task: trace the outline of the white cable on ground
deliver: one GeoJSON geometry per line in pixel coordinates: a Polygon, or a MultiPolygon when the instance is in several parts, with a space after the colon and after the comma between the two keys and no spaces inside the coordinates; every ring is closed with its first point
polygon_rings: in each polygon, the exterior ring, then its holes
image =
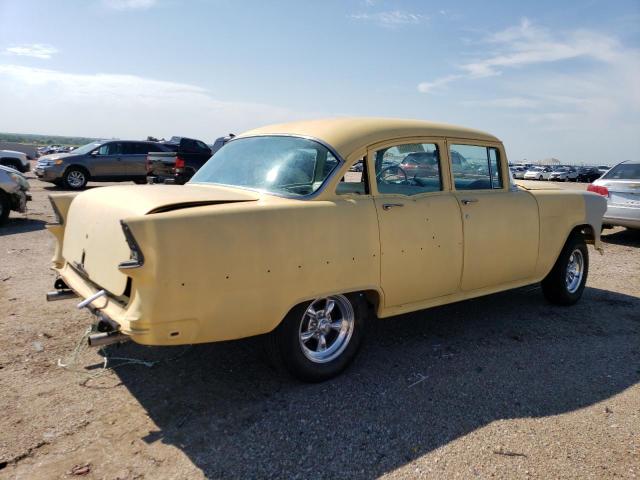
{"type": "Polygon", "coordinates": [[[174,361],[186,354],[191,349],[192,345],[189,345],[178,354],[171,357],[150,361],[129,357],[123,357],[109,356],[103,346],[99,349],[104,358],[102,369],[93,372],[89,372],[78,367],[79,361],[82,354],[89,348],[88,343],[88,337],[94,331],[90,326],[82,335],[69,356],[64,359],[58,358],[57,366],[73,372],[88,376],[87,380],[95,378],[110,372],[119,367],[127,365],[142,365],[150,368],[161,363],[174,361]],[[109,362],[115,360],[122,362],[110,367],[109,362]]]}

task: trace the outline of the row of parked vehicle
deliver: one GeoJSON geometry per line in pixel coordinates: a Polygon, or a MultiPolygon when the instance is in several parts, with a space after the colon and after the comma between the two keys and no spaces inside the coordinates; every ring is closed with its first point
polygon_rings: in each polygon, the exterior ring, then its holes
{"type": "Polygon", "coordinates": [[[563,165],[553,166],[517,165],[512,165],[510,168],[514,179],[535,180],[562,181],[566,182],[570,181],[590,183],[599,178],[611,168],[608,166],[585,166],[579,167],[563,165]]]}
{"type": "Polygon", "coordinates": [[[233,134],[219,138],[210,146],[200,140],[184,137],[172,137],[167,141],[107,140],[93,142],[69,152],[46,155],[39,158],[35,170],[36,176],[41,180],[75,190],[83,189],[89,181],[132,181],[139,184],[152,183],[170,183],[185,184],[201,166],[223,145],[232,138],[233,134]]]}

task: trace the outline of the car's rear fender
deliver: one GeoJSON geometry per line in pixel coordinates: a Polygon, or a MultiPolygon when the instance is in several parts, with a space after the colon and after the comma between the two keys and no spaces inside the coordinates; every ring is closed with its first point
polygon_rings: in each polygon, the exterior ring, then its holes
{"type": "Polygon", "coordinates": [[[600,237],[603,215],[606,210],[606,200],[600,196],[589,192],[548,190],[536,190],[532,192],[538,202],[540,214],[540,236],[538,260],[536,271],[536,277],[543,278],[550,272],[568,238],[575,232],[582,232],[587,243],[592,244],[598,251],[603,252],[600,237]]]}
{"type": "Polygon", "coordinates": [[[138,298],[140,309],[139,319],[129,323],[131,330],[148,331],[139,343],[172,344],[184,339],[197,343],[240,338],[268,332],[277,326],[292,307],[305,301],[331,294],[361,291],[377,292],[369,296],[380,304],[379,274],[379,245],[376,213],[371,198],[356,202],[348,201],[292,201],[283,199],[272,204],[249,203],[199,207],[124,219],[144,256],[143,267],[121,270],[132,279],[132,295],[138,298]],[[184,329],[175,328],[170,332],[163,324],[174,326],[183,325],[184,329]]]}

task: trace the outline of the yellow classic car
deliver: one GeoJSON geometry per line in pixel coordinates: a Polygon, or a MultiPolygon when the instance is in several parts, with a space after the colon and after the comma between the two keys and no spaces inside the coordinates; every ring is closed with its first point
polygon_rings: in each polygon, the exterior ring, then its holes
{"type": "Polygon", "coordinates": [[[186,185],[115,186],[50,196],[59,222],[47,228],[58,239],[52,266],[59,276],[49,300],[78,295],[96,317],[95,332],[88,341],[96,346],[130,339],[143,345],[174,345],[221,341],[265,334],[286,367],[302,380],[319,381],[336,375],[352,361],[362,341],[369,311],[382,318],[541,282],[544,295],[552,304],[571,305],[581,297],[588,274],[588,242],[600,250],[600,229],[607,202],[594,193],[554,189],[548,186],[518,187],[512,181],[503,144],[497,137],[481,131],[425,121],[373,118],[341,118],[274,125],[246,132],[223,146],[186,185]]]}

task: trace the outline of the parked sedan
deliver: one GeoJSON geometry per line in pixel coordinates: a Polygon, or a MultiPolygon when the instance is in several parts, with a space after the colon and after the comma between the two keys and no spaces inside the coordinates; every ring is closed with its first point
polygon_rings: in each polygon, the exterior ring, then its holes
{"type": "Polygon", "coordinates": [[[271,351],[296,377],[318,382],[338,374],[353,360],[363,339],[370,311],[383,318],[541,282],[543,293],[552,304],[572,305],[582,296],[588,272],[588,242],[601,251],[600,230],[606,201],[595,193],[529,187],[517,188],[510,183],[505,147],[496,136],[476,130],[417,120],[341,118],[274,125],[243,133],[227,143],[183,186],[115,186],[50,196],[60,221],[48,229],[58,240],[52,265],[60,277],[50,298],[80,295],[96,316],[96,332],[88,338],[93,346],[131,340],[144,345],[175,345],[221,341],[265,334],[271,351]],[[410,174],[404,167],[428,152],[427,167],[410,174]],[[362,162],[365,174],[348,181],[344,176],[356,162],[362,162]],[[189,245],[176,256],[176,245],[189,245]],[[464,169],[453,168],[463,158],[464,169]]]}
{"type": "Polygon", "coordinates": [[[528,169],[522,166],[512,166],[514,167],[510,167],[510,169],[512,173],[514,179],[524,179],[524,176],[528,169]]]}
{"type": "Polygon", "coordinates": [[[599,178],[603,174],[595,167],[580,167],[577,172],[576,182],[585,182],[590,183],[599,178]]]}
{"type": "Polygon", "coordinates": [[[635,229],[640,229],[640,161],[626,161],[615,166],[601,177],[588,186],[588,190],[604,196],[607,200],[607,210],[604,215],[603,224],[613,226],[622,226],[635,229]]]}
{"type": "Polygon", "coordinates": [[[554,168],[550,174],[548,180],[553,181],[565,181],[563,182],[572,181],[576,181],[578,174],[576,169],[572,167],[560,167],[558,168],[554,168]]]}
{"type": "Polygon", "coordinates": [[[26,177],[16,170],[12,168],[0,165],[0,226],[6,222],[9,216],[10,211],[25,212],[27,201],[32,198],[28,192],[30,187],[26,177]]]}
{"type": "Polygon", "coordinates": [[[552,171],[552,167],[544,167],[540,166],[538,167],[534,167],[529,170],[525,173],[523,178],[526,180],[548,180],[550,175],[552,171]]]}

